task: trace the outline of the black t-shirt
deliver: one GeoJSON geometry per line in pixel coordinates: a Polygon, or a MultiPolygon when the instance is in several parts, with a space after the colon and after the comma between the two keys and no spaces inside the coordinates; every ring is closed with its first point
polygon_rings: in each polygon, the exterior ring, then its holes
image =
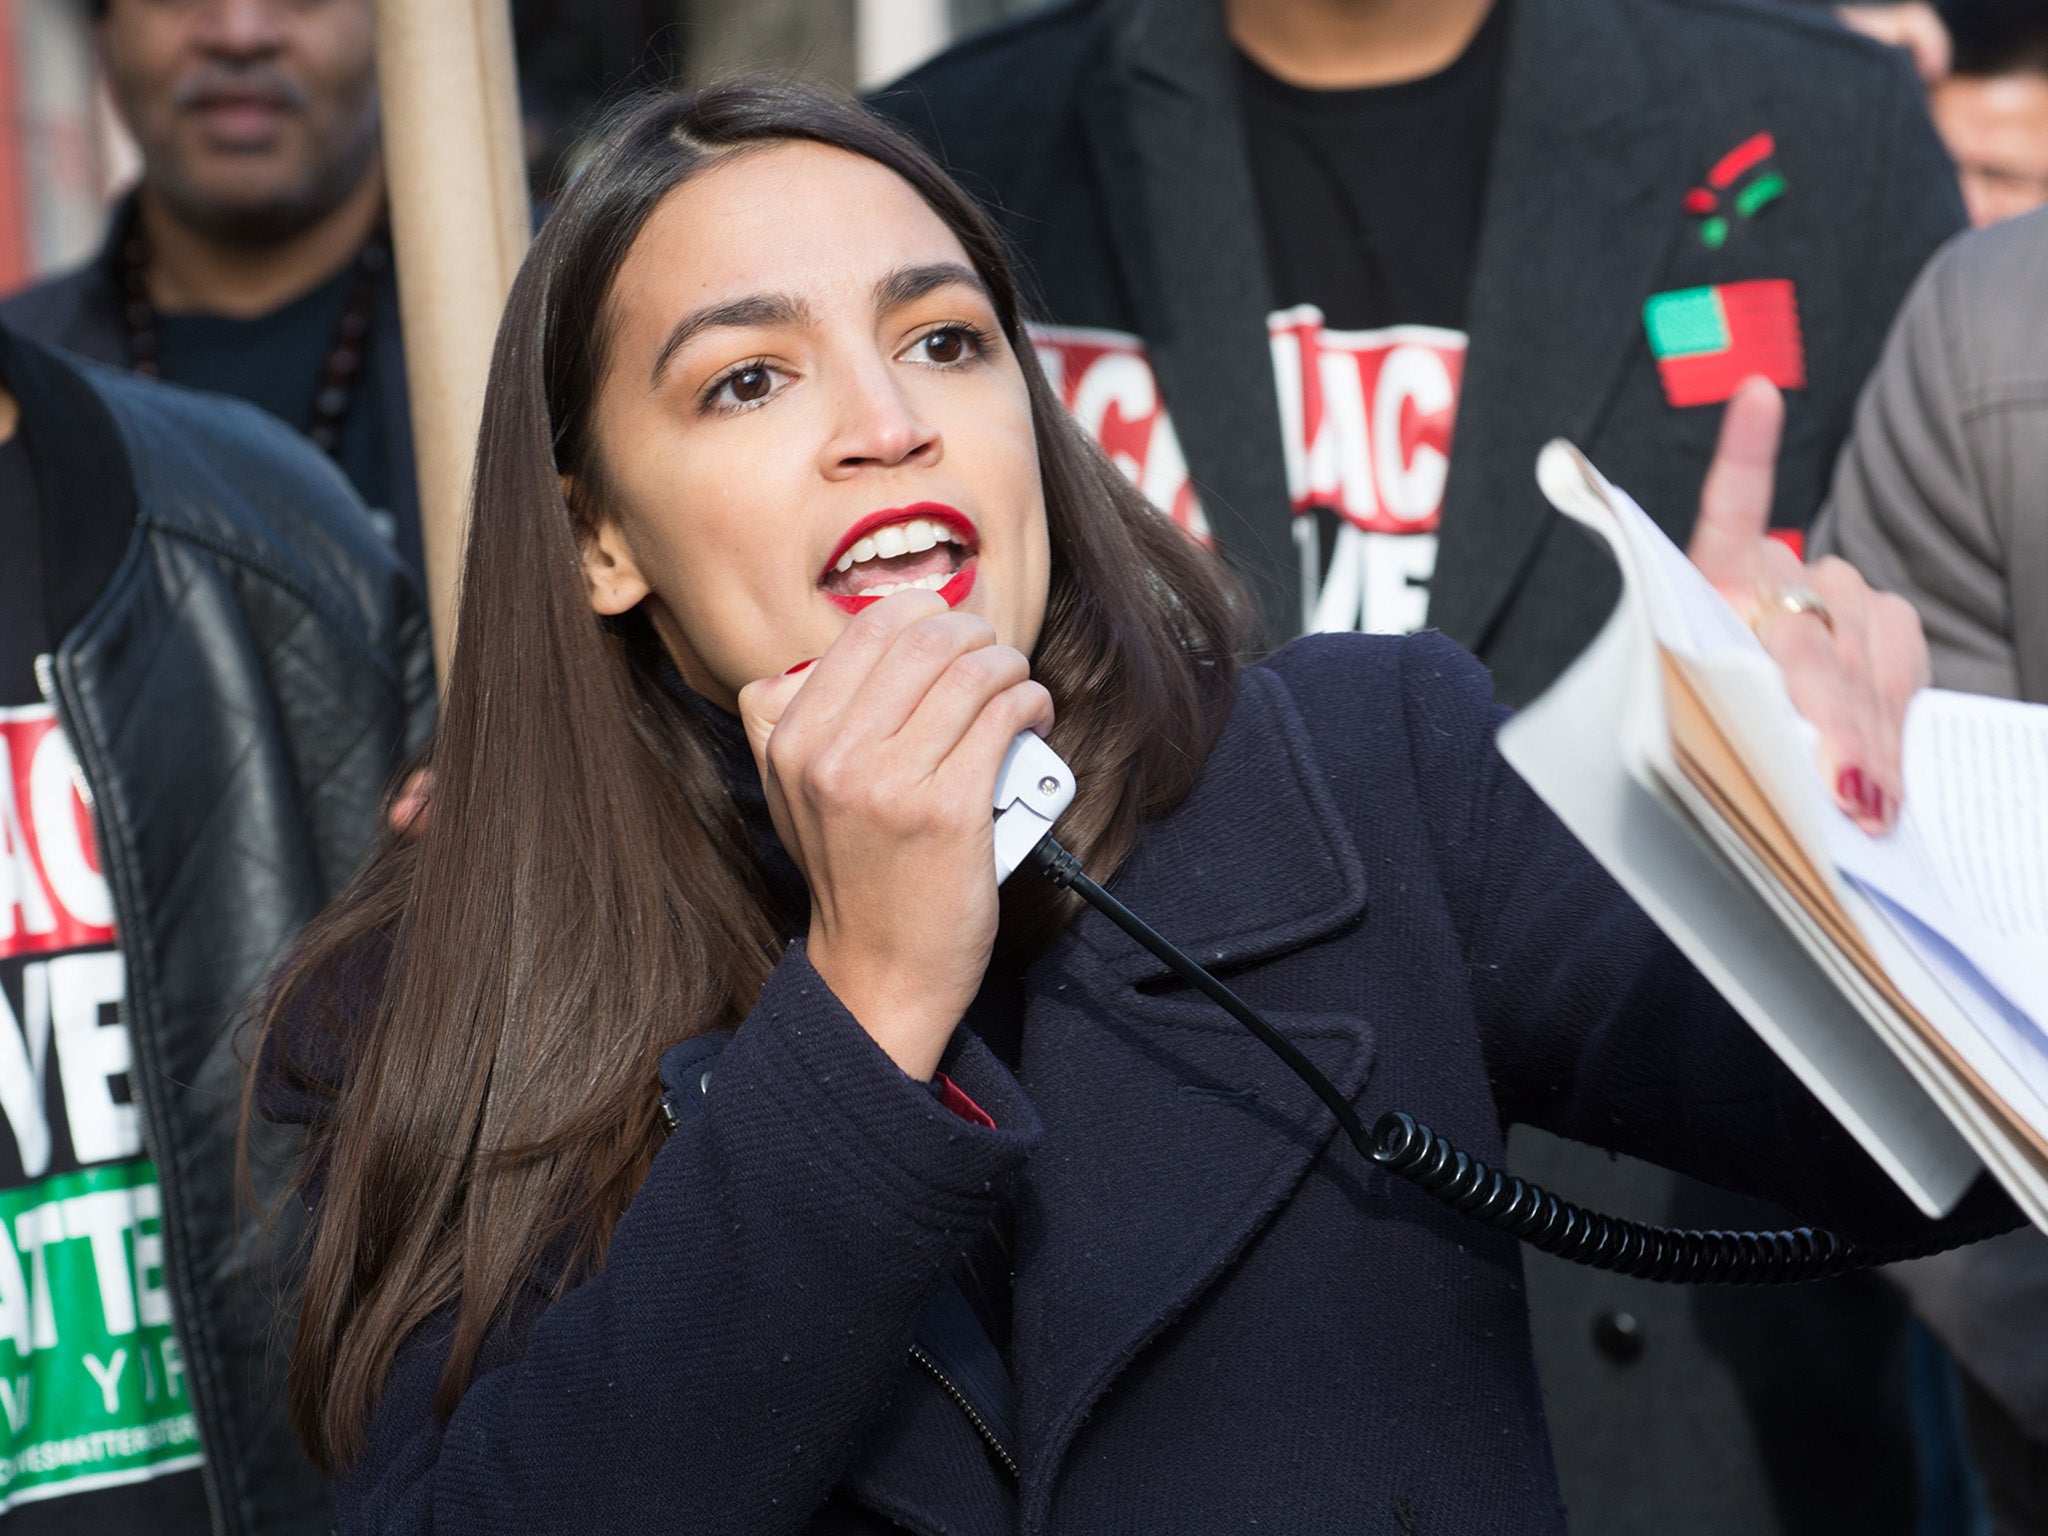
{"type": "Polygon", "coordinates": [[[197,1437],[163,1269],[157,1176],[143,1146],[129,1077],[130,1052],[123,1010],[125,979],[108,895],[68,744],[36,680],[35,658],[54,649],[42,598],[38,495],[29,459],[18,436],[0,445],[0,1536],[199,1536],[211,1530],[197,1437]]]}
{"type": "Polygon", "coordinates": [[[39,504],[27,455],[17,434],[0,443],[0,708],[39,702],[41,697],[34,670],[35,656],[50,649],[43,603],[39,504]]]}
{"type": "Polygon", "coordinates": [[[1462,55],[1436,75],[1392,85],[1344,90],[1307,89],[1282,82],[1239,53],[1242,114],[1276,309],[1313,303],[1333,329],[1357,330],[1401,324],[1464,328],[1504,65],[1508,4],[1498,0],[1462,55]]]}
{"type": "Polygon", "coordinates": [[[1303,628],[1406,632],[1424,624],[1466,341],[1464,332],[1506,60],[1509,0],[1498,0],[1460,57],[1436,75],[1379,88],[1312,90],[1280,81],[1240,53],[1237,64],[1243,128],[1272,288],[1270,318],[1290,491],[1305,556],[1313,534],[1316,576],[1304,598],[1303,628]]]}
{"type": "MultiPolygon", "coordinates": [[[[164,314],[158,319],[162,377],[185,386],[227,394],[258,406],[300,431],[309,425],[322,372],[358,272],[352,262],[331,279],[266,315],[247,319],[200,313],[164,314]]],[[[387,405],[379,385],[385,373],[367,359],[354,377],[335,459],[367,506],[379,513],[393,506],[383,421],[387,405]]],[[[417,564],[417,551],[400,550],[417,564]]],[[[374,331],[367,345],[373,349],[377,341],[374,331]]]]}

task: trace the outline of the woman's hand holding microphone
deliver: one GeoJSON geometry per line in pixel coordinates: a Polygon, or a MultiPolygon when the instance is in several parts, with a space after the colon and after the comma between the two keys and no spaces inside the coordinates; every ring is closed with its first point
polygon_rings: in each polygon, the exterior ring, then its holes
{"type": "Polygon", "coordinates": [[[1029,661],[979,617],[950,610],[935,593],[901,591],[859,613],[816,663],[747,685],[738,698],[777,830],[811,888],[808,958],[833,992],[899,1067],[921,1081],[932,1077],[953,1030],[979,989],[993,949],[998,916],[992,833],[992,795],[1004,754],[1018,731],[1050,729],[1054,708],[1045,687],[1029,679],[1029,661]]]}

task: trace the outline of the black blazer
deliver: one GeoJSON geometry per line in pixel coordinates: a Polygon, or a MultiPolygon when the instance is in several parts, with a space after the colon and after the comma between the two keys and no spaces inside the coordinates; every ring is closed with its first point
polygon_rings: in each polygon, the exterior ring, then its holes
{"type": "MultiPolygon", "coordinates": [[[[0,378],[21,402],[21,433],[38,488],[45,609],[59,641],[43,677],[87,781],[127,973],[126,1012],[134,1058],[131,1086],[161,1187],[165,1277],[199,1431],[216,1531],[226,1536],[317,1536],[331,1521],[330,1495],[284,1424],[278,1303],[297,1226],[289,1218],[265,1231],[238,1198],[235,1137],[246,1074],[235,1026],[249,997],[290,938],[348,880],[379,825],[382,792],[399,757],[424,739],[433,715],[433,676],[422,601],[336,468],[289,429],[252,407],[69,359],[0,327],[0,378]]],[[[256,1194],[268,1204],[280,1196],[295,1150],[294,1138],[259,1125],[248,1149],[256,1194]]]]}
{"type": "MultiPolygon", "coordinates": [[[[1667,406],[1644,331],[1642,305],[1655,292],[1755,278],[1792,278],[1803,323],[1810,384],[1792,395],[1775,521],[1802,528],[1820,504],[1859,389],[1915,272],[1965,218],[1951,168],[1929,124],[1919,84],[1904,61],[1819,17],[1750,0],[1516,0],[1468,323],[1469,342],[1428,621],[1478,653],[1511,704],[1533,697],[1593,636],[1618,593],[1610,558],[1539,496],[1532,467],[1543,441],[1570,436],[1681,541],[1689,529],[1721,411],[1667,406]],[[1789,192],[1715,250],[1705,248],[1681,202],[1721,154],[1763,128],[1773,131],[1789,192]]],[[[1273,306],[1235,93],[1233,64],[1219,0],[1080,0],[967,39],[877,98],[995,209],[1021,252],[1049,321],[1130,331],[1143,338],[1212,528],[1235,567],[1253,582],[1274,639],[1299,632],[1300,590],[1265,318],[1273,306]]]]}
{"type": "MultiPolygon", "coordinates": [[[[433,1409],[450,1318],[432,1317],[401,1350],[360,1457],[340,1477],[341,1532],[389,1536],[649,1530],[815,1536],[901,1528],[936,1536],[1209,1531],[1544,1533],[1566,1530],[1532,1365],[1517,1245],[1362,1162],[1321,1104],[1252,1036],[1091,911],[1029,968],[1017,1069],[963,1029],[941,1065],[994,1123],[960,1117],[889,1062],[792,944],[738,1030],[672,1050],[661,1076],[686,1109],[616,1231],[604,1268],[549,1305],[545,1284],[487,1341],[485,1367],[447,1420],[433,1409]],[[948,1279],[1008,1194],[1014,1213],[1012,1476],[971,1418],[910,1350],[948,1279]]],[[[1407,1107],[1489,1159],[1516,1120],[1655,1157],[1875,1235],[1927,1226],[1498,757],[1485,674],[1441,637],[1305,639],[1243,677],[1233,715],[1188,801],[1148,828],[1113,886],[1121,897],[1253,1001],[1371,1119],[1407,1107]]],[[[343,1070],[328,1018],[362,1017],[370,998],[343,996],[290,1050],[317,1079],[343,1070]]],[[[265,1077],[273,1109],[305,1117],[325,1112],[282,1071],[265,1077]]],[[[1985,1180],[1971,1205],[2005,1208],[1985,1180]]]]}

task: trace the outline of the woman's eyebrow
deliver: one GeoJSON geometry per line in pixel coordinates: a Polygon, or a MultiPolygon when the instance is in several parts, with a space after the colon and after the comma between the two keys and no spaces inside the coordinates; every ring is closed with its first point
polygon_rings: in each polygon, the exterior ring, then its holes
{"type": "Polygon", "coordinates": [[[940,288],[955,284],[965,284],[987,299],[987,290],[980,278],[970,267],[958,262],[944,261],[899,268],[879,281],[875,288],[875,303],[878,310],[884,312],[915,301],[940,288]]]}
{"type": "Polygon", "coordinates": [[[687,313],[673,327],[656,355],[650,375],[650,383],[658,387],[662,375],[673,356],[694,337],[708,329],[719,327],[792,326],[810,324],[810,311],[800,300],[786,295],[769,294],[750,296],[704,307],[687,313]]]}

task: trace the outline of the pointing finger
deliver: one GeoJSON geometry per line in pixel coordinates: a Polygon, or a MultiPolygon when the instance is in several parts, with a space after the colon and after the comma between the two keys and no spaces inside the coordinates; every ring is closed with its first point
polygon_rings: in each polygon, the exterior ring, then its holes
{"type": "Polygon", "coordinates": [[[1742,593],[1738,607],[1752,601],[1774,498],[1776,465],[1785,415],[1783,398],[1776,386],[1759,376],[1745,381],[1728,403],[1722,419],[1714,456],[1702,486],[1697,522],[1687,552],[1692,561],[1725,596],[1742,593]]]}

